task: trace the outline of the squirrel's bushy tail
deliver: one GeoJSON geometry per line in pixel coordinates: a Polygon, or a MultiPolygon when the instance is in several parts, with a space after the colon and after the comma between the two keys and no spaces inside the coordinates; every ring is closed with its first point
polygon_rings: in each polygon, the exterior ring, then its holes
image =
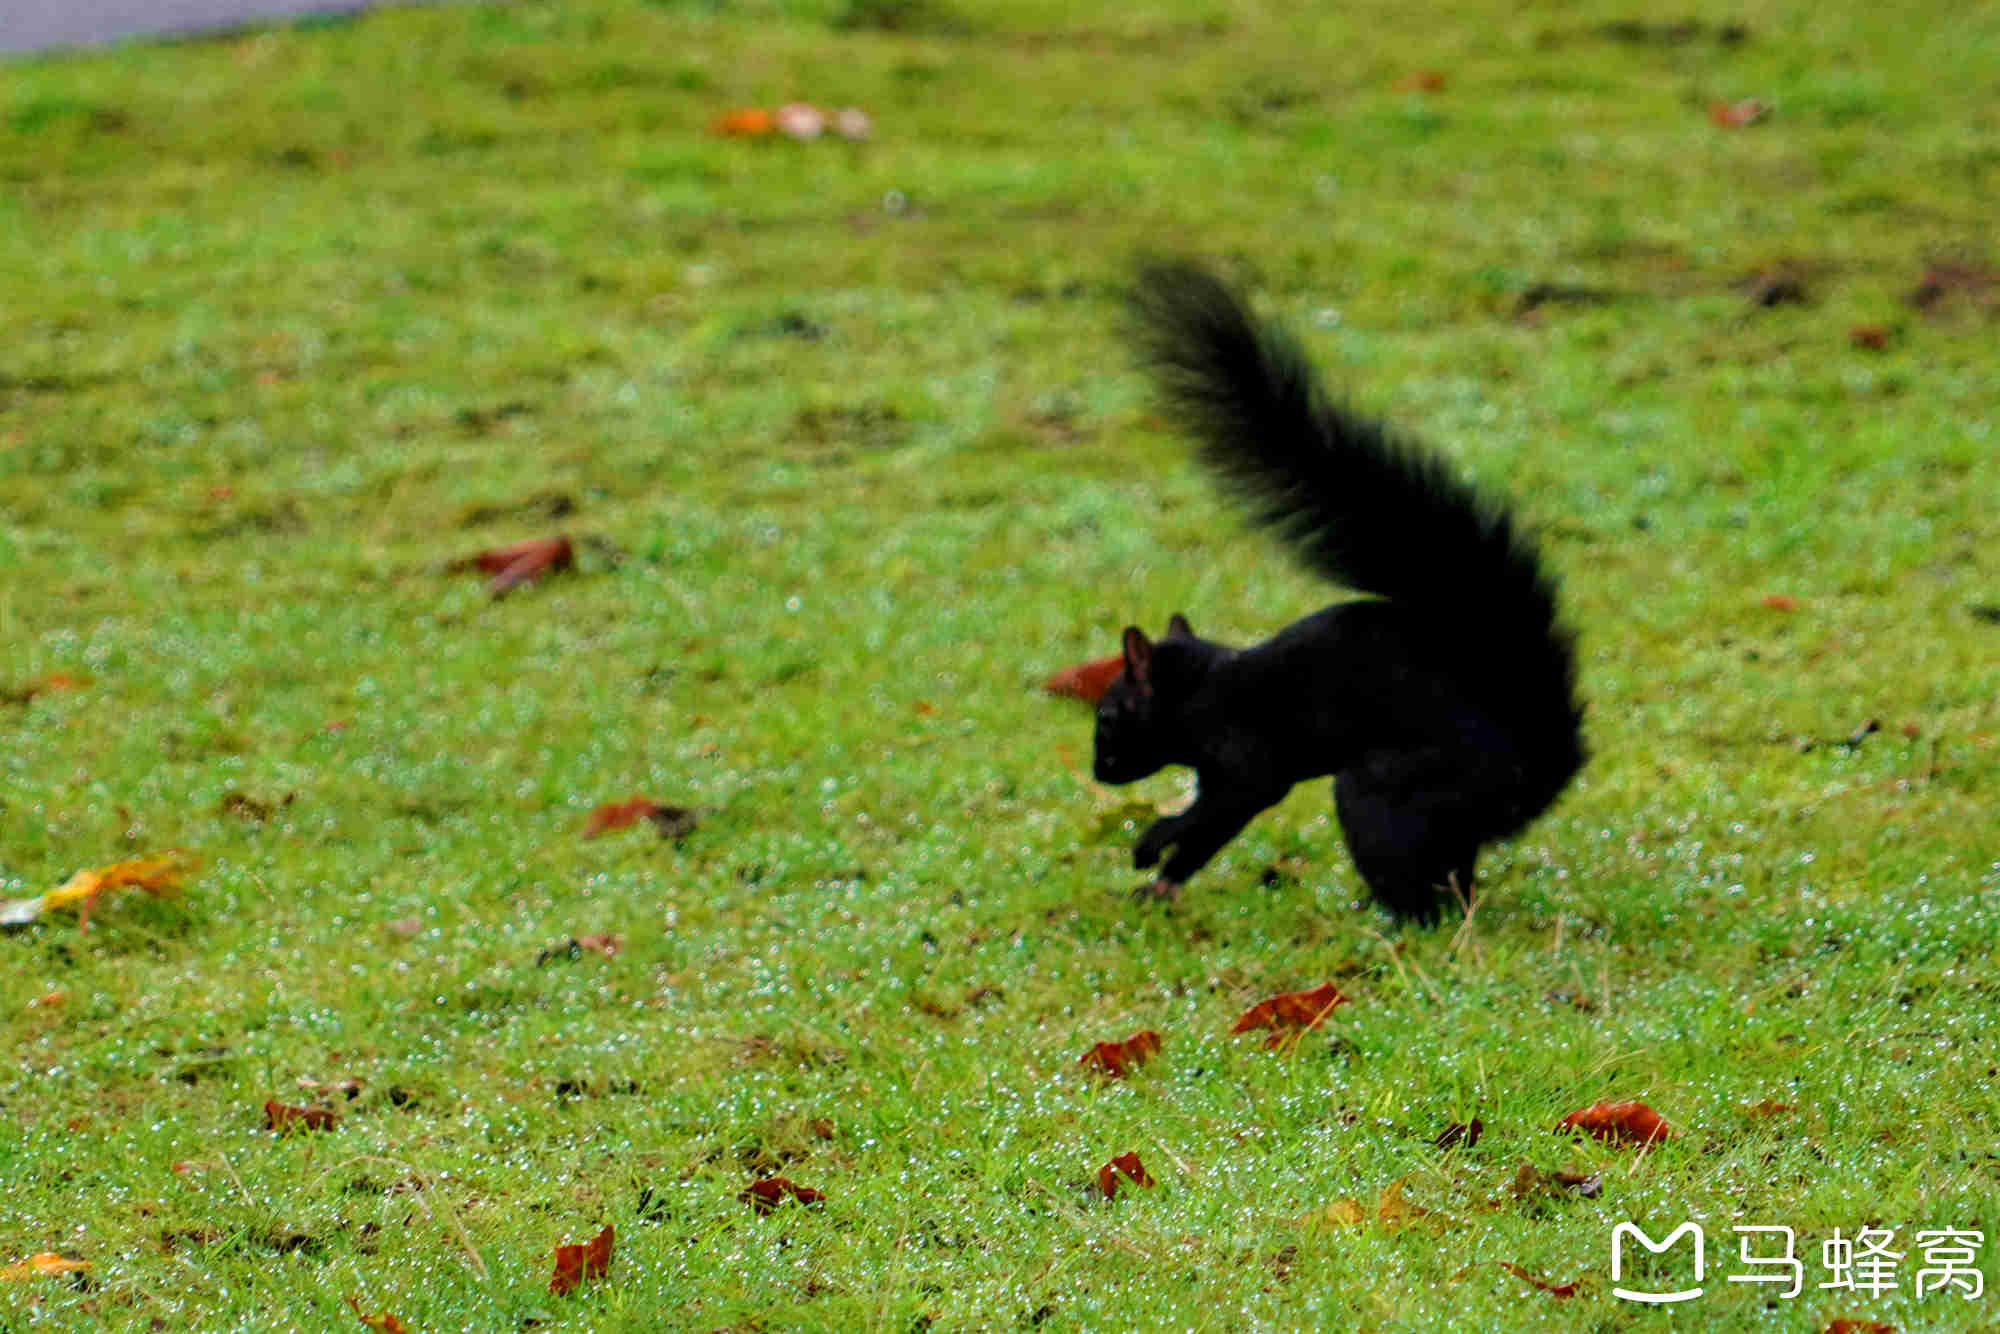
{"type": "Polygon", "coordinates": [[[1282,328],[1258,321],[1222,281],[1194,265],[1170,262],[1143,269],[1133,299],[1140,344],[1175,418],[1192,428],[1202,461],[1247,503],[1256,521],[1279,532],[1307,567],[1330,580],[1383,597],[1459,631],[1468,675],[1482,676],[1508,711],[1550,741],[1564,729],[1581,763],[1572,637],[1558,624],[1555,585],[1509,511],[1455,476],[1444,458],[1349,410],[1325,392],[1299,346],[1282,328]]]}

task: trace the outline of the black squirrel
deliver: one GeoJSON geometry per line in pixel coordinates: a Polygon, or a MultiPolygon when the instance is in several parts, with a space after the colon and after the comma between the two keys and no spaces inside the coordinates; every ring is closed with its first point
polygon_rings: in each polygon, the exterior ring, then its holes
{"type": "Polygon", "coordinates": [[[1145,268],[1132,297],[1139,342],[1171,412],[1191,429],[1202,462],[1247,503],[1256,523],[1276,530],[1310,571],[1376,598],[1337,603],[1244,650],[1200,638],[1177,612],[1157,642],[1133,626],[1123,632],[1123,669],[1097,705],[1094,772],[1100,782],[1126,784],[1178,763],[1197,770],[1197,796],[1184,812],[1155,821],[1136,842],[1134,865],[1161,870],[1137,895],[1169,898],[1248,823],[1303,779],[1332,774],[1336,809],[1354,864],[1376,899],[1397,917],[1433,921],[1456,894],[1470,903],[1477,850],[1518,831],[1555,801],[1585,760],[1572,636],[1557,623],[1556,585],[1506,507],[1457,479],[1444,459],[1326,396],[1299,345],[1282,328],[1258,321],[1220,279],[1180,262],[1145,268]]]}

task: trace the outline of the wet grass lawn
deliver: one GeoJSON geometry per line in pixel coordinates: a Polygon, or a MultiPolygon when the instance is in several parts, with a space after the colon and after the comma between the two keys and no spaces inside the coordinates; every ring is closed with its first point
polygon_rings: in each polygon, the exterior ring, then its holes
{"type": "Polygon", "coordinates": [[[201,859],[178,898],[121,890],[0,937],[0,1265],[52,1251],[89,1270],[0,1281],[0,1330],[339,1329],[381,1312],[416,1330],[1825,1329],[1840,1317],[1934,1331],[2000,1324],[1929,1231],[1978,1232],[1973,1267],[1995,1276],[2000,594],[1995,367],[2000,21],[1990,7],[1703,5],[1663,22],[1638,5],[1103,6],[880,0],[684,5],[526,0],[10,63],[0,92],[0,900],[168,847],[201,859]],[[1142,251],[1207,255],[1298,328],[1334,379],[1512,496],[1540,533],[1580,638],[1594,762],[1556,811],[1482,863],[1487,895],[1470,927],[1399,931],[1364,901],[1318,783],[1255,823],[1169,911],[1128,903],[1133,822],[1186,796],[1175,776],[1114,793],[1088,782],[1088,715],[1037,684],[1178,609],[1221,638],[1254,639],[1328,599],[1217,500],[1149,400],[1119,337],[1119,288],[1142,251]],[[716,116],[799,97],[870,112],[870,142],[721,139],[716,116]],[[1687,1246],[1610,1274],[1614,1227],[1705,1229],[1704,1295],[1664,1316],[1612,1291],[1692,1287],[1687,1246]],[[1282,1051],[1226,1031],[1258,999],[1333,981],[1352,1002],[1282,1051]],[[561,532],[576,561],[499,599],[454,559],[561,532]],[[1598,1100],[1646,1102],[1680,1133],[1644,1152],[1551,1132],[1598,1100]],[[583,839],[591,809],[636,795],[693,812],[669,837],[649,822],[583,839]],[[609,1274],[552,1294],[553,1249],[611,1225],[609,1274]],[[1164,1046],[1125,1080],[1089,1074],[1083,1051],[1148,1028],[1164,1046]],[[1822,1248],[1888,1229],[1890,1291],[1822,1248]],[[826,1197],[759,1214],[738,1193],[774,1173],[826,1197]],[[1097,1168],[1130,1151],[1157,1183],[1101,1198],[1097,1168]],[[265,1101],[335,1110],[332,1129],[268,1130],[265,1101]],[[1599,1177],[1594,1190],[1535,1184],[1522,1167],[1599,1177]]]}

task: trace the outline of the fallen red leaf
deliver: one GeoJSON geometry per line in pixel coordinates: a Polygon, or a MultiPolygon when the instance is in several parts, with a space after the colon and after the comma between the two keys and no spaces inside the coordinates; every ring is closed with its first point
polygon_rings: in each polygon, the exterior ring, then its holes
{"type": "Polygon", "coordinates": [[[642,819],[650,820],[664,837],[677,839],[692,831],[698,823],[698,817],[690,809],[655,802],[643,796],[636,795],[624,801],[607,803],[596,808],[589,815],[581,836],[587,840],[610,830],[627,827],[642,819]]]}
{"type": "Polygon", "coordinates": [[[1156,1184],[1154,1179],[1143,1166],[1135,1151],[1115,1156],[1097,1171],[1097,1183],[1099,1188],[1107,1199],[1115,1198],[1121,1174],[1139,1187],[1150,1188],[1156,1184]]]}
{"type": "MultiPolygon", "coordinates": [[[[498,551],[483,554],[489,557],[508,557],[489,582],[489,593],[496,598],[503,596],[519,585],[540,578],[543,574],[570,568],[574,561],[573,547],[568,537],[559,535],[552,538],[530,540],[498,551]]],[[[481,569],[491,569],[482,560],[481,569]]]]}
{"type": "Polygon", "coordinates": [[[586,1280],[604,1277],[608,1272],[613,1242],[613,1227],[608,1224],[587,1243],[559,1244],[555,1249],[555,1268],[549,1284],[549,1292],[559,1295],[566,1294],[586,1280]]]}
{"type": "Polygon", "coordinates": [[[1124,671],[1124,660],[1121,655],[1077,664],[1059,671],[1044,683],[1043,689],[1051,694],[1082,699],[1095,704],[1108,690],[1111,684],[1124,671]]]}
{"type": "Polygon", "coordinates": [[[1556,1284],[1534,1274],[1522,1266],[1509,1261],[1502,1260],[1495,1262],[1502,1268],[1542,1290],[1556,1297],[1565,1298],[1575,1296],[1580,1280],[1576,1280],[1563,1284],[1556,1284]]]}
{"type": "Polygon", "coordinates": [[[738,1194],[739,1201],[750,1204],[758,1215],[769,1215],[788,1198],[797,1200],[800,1204],[813,1205],[826,1199],[822,1191],[798,1185],[781,1176],[762,1178],[738,1194]]]}
{"type": "Polygon", "coordinates": [[[1732,102],[1719,100],[1711,102],[1708,109],[1709,119],[1717,126],[1723,128],[1740,128],[1761,122],[1771,114],[1771,104],[1761,99],[1752,98],[1732,102]]]}
{"type": "Polygon", "coordinates": [[[550,538],[531,539],[503,547],[489,549],[450,563],[447,568],[455,570],[476,569],[491,576],[488,587],[492,597],[500,597],[521,584],[536,579],[549,572],[569,568],[574,563],[574,548],[566,536],[558,535],[550,538]]]}
{"type": "Polygon", "coordinates": [[[634,796],[625,801],[608,803],[599,806],[591,812],[581,836],[587,840],[610,830],[628,827],[640,819],[651,815],[659,806],[645,796],[634,796]]]}
{"type": "Polygon", "coordinates": [[[268,1128],[282,1133],[294,1129],[302,1129],[320,1131],[335,1128],[339,1121],[339,1114],[332,1109],[281,1104],[274,1100],[267,1100],[264,1105],[268,1128]]]}
{"type": "Polygon", "coordinates": [[[615,957],[621,950],[623,943],[623,936],[608,933],[579,936],[573,939],[579,949],[599,952],[608,957],[615,957]]]}
{"type": "Polygon", "coordinates": [[[1793,1111],[1794,1105],[1770,1099],[1765,1099],[1753,1104],[1748,1104],[1741,1107],[1742,1115],[1752,1119],[1768,1119],[1793,1111]]]}
{"type": "Polygon", "coordinates": [[[0,691],[0,701],[25,705],[40,694],[79,689],[90,683],[88,678],[67,672],[58,671],[49,673],[11,688],[0,691]]]}
{"type": "Polygon", "coordinates": [[[1764,606],[1771,609],[1788,612],[1796,610],[1798,606],[1796,599],[1786,595],[1772,594],[1764,597],[1762,601],[1764,606]]]}
{"type": "Polygon", "coordinates": [[[1275,995],[1246,1010],[1229,1030],[1232,1035],[1258,1028],[1274,1030],[1264,1043],[1268,1049],[1318,1026],[1335,1007],[1349,1000],[1330,982],[1310,990],[1275,995]]]}
{"type": "Polygon", "coordinates": [[[369,1328],[384,1331],[384,1334],[410,1334],[407,1326],[396,1316],[392,1314],[371,1315],[364,1313],[357,1298],[349,1294],[346,1300],[362,1323],[369,1328]]]}
{"type": "Polygon", "coordinates": [[[1422,69],[1405,76],[1397,82],[1396,87],[1399,91],[1438,92],[1446,87],[1446,77],[1442,72],[1431,69],[1422,69]]]}
{"type": "Polygon", "coordinates": [[[1678,1133],[1645,1103],[1633,1101],[1620,1103],[1600,1102],[1566,1116],[1556,1127],[1558,1131],[1569,1129],[1579,1130],[1608,1144],[1633,1144],[1646,1147],[1659,1140],[1675,1137],[1678,1133]]]}
{"type": "Polygon", "coordinates": [[[1842,1318],[1837,1318],[1830,1321],[1823,1334],[1895,1334],[1897,1327],[1888,1323],[1842,1318]]]}
{"type": "Polygon", "coordinates": [[[1119,1042],[1106,1041],[1097,1043],[1081,1057],[1079,1063],[1088,1068],[1113,1078],[1123,1078],[1129,1070],[1142,1064],[1161,1049],[1163,1039],[1156,1030],[1144,1029],[1119,1042]]]}

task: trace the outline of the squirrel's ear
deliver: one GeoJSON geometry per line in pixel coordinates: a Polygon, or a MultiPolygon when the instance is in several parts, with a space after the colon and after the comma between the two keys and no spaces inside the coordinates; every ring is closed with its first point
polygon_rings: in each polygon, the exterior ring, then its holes
{"type": "Polygon", "coordinates": [[[1197,637],[1186,617],[1177,611],[1170,618],[1165,637],[1169,639],[1191,639],[1197,637]]]}
{"type": "Polygon", "coordinates": [[[1135,626],[1128,626],[1123,633],[1122,643],[1125,671],[1142,691],[1151,692],[1151,667],[1153,646],[1141,629],[1135,626]]]}

